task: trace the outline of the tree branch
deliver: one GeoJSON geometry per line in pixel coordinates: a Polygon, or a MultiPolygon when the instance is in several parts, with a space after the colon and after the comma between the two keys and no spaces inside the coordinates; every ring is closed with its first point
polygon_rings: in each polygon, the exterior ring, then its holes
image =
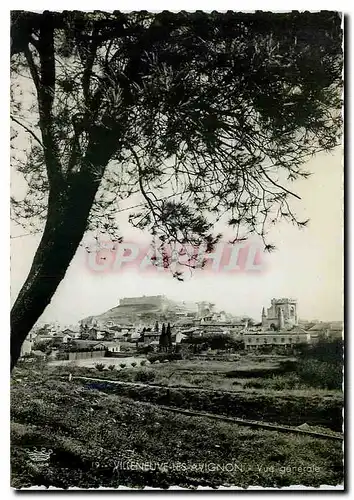
{"type": "Polygon", "coordinates": [[[278,184],[269,176],[267,174],[263,168],[261,168],[261,170],[265,177],[275,186],[282,190],[282,191],[286,192],[291,195],[300,200],[302,198],[295,193],[287,189],[283,186],[278,184]]]}
{"type": "Polygon", "coordinates": [[[22,123],[17,119],[14,116],[10,115],[10,118],[16,123],[26,130],[27,132],[31,134],[34,139],[44,148],[43,144],[36,134],[29,128],[24,124],[22,123]]]}
{"type": "Polygon", "coordinates": [[[141,164],[138,156],[133,147],[130,150],[135,158],[138,169],[138,181],[140,188],[141,192],[143,196],[147,202],[156,222],[155,211],[155,207],[153,201],[149,198],[148,194],[145,190],[142,180],[143,175],[142,172],[141,164]]]}
{"type": "Polygon", "coordinates": [[[60,159],[58,148],[55,140],[53,126],[53,117],[52,110],[55,92],[55,68],[54,45],[54,30],[51,15],[51,13],[47,13],[42,19],[38,48],[40,63],[40,76],[39,76],[30,51],[28,47],[26,49],[26,57],[30,67],[31,74],[37,90],[39,114],[39,121],[44,149],[44,154],[48,180],[51,187],[56,190],[61,188],[62,175],[60,159]]]}

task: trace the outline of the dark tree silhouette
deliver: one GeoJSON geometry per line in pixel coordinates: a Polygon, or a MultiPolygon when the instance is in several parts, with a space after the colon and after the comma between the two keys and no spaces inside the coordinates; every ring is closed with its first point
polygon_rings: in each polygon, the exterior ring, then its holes
{"type": "MultiPolygon", "coordinates": [[[[235,240],[254,232],[262,237],[268,250],[273,248],[266,238],[267,227],[283,217],[302,228],[307,221],[299,221],[290,206],[290,198],[297,197],[286,181],[309,176],[301,167],[316,152],[330,150],[338,144],[341,131],[342,39],[340,15],[331,12],[305,13],[211,13],[85,12],[74,11],[34,13],[13,10],[11,17],[11,80],[12,164],[28,183],[24,197],[12,199],[13,218],[34,230],[37,223],[43,232],[29,274],[11,311],[11,366],[15,365],[25,338],[51,300],[87,230],[97,228],[116,239],[118,229],[116,215],[122,201],[139,192],[141,197],[140,209],[130,215],[130,220],[136,227],[149,230],[160,242],[205,244],[209,251],[221,236],[213,233],[213,224],[223,216],[235,230],[235,240]],[[28,137],[26,148],[20,147],[17,135],[28,137]]],[[[174,275],[180,280],[180,270],[174,275]]]]}
{"type": "Polygon", "coordinates": [[[144,327],[141,334],[140,339],[141,342],[145,342],[145,338],[146,328],[144,327]]]}
{"type": "Polygon", "coordinates": [[[168,348],[171,349],[172,347],[172,340],[171,327],[169,322],[167,325],[166,331],[167,343],[168,348]]]}
{"type": "Polygon", "coordinates": [[[161,334],[159,338],[159,347],[161,351],[166,351],[168,346],[168,341],[166,329],[165,325],[163,322],[161,330],[161,334]]]}

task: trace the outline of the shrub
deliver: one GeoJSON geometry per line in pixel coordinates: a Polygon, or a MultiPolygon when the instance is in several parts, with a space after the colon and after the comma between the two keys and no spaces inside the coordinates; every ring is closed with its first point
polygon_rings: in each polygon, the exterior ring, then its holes
{"type": "Polygon", "coordinates": [[[172,361],[181,360],[182,358],[182,354],[180,353],[156,353],[148,356],[148,359],[150,363],[161,362],[172,361]]]}
{"type": "Polygon", "coordinates": [[[260,389],[264,387],[264,383],[256,381],[257,380],[250,380],[246,382],[243,387],[246,389],[252,388],[256,389],[260,389]]]}
{"type": "Polygon", "coordinates": [[[275,375],[270,379],[267,380],[267,386],[272,389],[276,390],[291,389],[299,388],[300,382],[298,375],[295,373],[291,373],[283,376],[275,375]]]}
{"type": "Polygon", "coordinates": [[[146,360],[142,360],[140,364],[141,366],[145,366],[146,364],[146,360]]]}
{"type": "Polygon", "coordinates": [[[202,376],[192,376],[191,379],[192,384],[197,385],[197,386],[200,385],[204,384],[207,380],[207,378],[202,376]]]}
{"type": "Polygon", "coordinates": [[[300,354],[303,359],[313,359],[324,362],[333,363],[343,364],[343,354],[344,348],[342,339],[321,339],[318,343],[314,344],[306,344],[299,346],[300,354]]]}
{"type": "Polygon", "coordinates": [[[169,354],[167,359],[170,361],[175,361],[184,359],[183,358],[183,357],[181,353],[171,353],[169,354]]]}
{"type": "Polygon", "coordinates": [[[126,367],[126,364],[124,363],[120,363],[120,365],[119,365],[122,369],[126,367]]]}
{"type": "Polygon", "coordinates": [[[154,350],[152,346],[145,346],[141,347],[138,347],[136,351],[139,354],[148,354],[153,352],[154,350]]]}
{"type": "Polygon", "coordinates": [[[311,359],[305,359],[299,362],[298,367],[298,372],[299,378],[309,386],[328,389],[334,389],[341,390],[342,388],[343,371],[342,367],[342,363],[334,363],[321,361],[309,358],[311,359]]]}
{"type": "Polygon", "coordinates": [[[156,375],[154,371],[150,370],[140,370],[136,372],[135,377],[135,381],[142,382],[150,382],[154,381],[156,375]]]}
{"type": "Polygon", "coordinates": [[[105,365],[101,363],[97,363],[95,366],[95,368],[99,371],[103,371],[105,367],[105,365]]]}
{"type": "Polygon", "coordinates": [[[136,362],[132,362],[131,365],[134,369],[137,365],[137,363],[136,362]]]}
{"type": "Polygon", "coordinates": [[[151,364],[155,363],[155,361],[157,361],[161,356],[158,354],[152,354],[148,356],[148,359],[151,364]]]}
{"type": "Polygon", "coordinates": [[[109,364],[108,369],[111,371],[115,370],[115,365],[110,365],[109,364]]]}
{"type": "Polygon", "coordinates": [[[225,373],[225,378],[242,378],[247,379],[261,378],[263,379],[267,377],[271,377],[280,373],[281,373],[279,368],[251,368],[253,369],[236,370],[232,370],[225,373]]]}
{"type": "Polygon", "coordinates": [[[114,373],[114,379],[117,380],[125,381],[129,382],[133,382],[134,380],[135,375],[135,371],[127,367],[128,368],[118,370],[112,373],[111,377],[114,373]]]}

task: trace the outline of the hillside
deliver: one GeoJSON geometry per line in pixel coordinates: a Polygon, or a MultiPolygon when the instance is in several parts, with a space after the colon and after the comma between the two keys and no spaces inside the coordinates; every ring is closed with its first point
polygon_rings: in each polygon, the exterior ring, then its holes
{"type": "Polygon", "coordinates": [[[81,324],[88,325],[95,323],[99,325],[103,325],[108,323],[121,324],[135,323],[141,321],[149,321],[153,322],[159,320],[174,321],[178,318],[196,314],[197,309],[196,305],[173,301],[162,295],[157,296],[148,296],[127,298],[121,299],[119,305],[99,315],[87,317],[81,320],[81,324]]]}

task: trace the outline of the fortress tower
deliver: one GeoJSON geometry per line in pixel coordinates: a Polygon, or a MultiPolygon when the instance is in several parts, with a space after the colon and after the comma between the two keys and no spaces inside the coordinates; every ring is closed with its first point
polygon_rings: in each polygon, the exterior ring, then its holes
{"type": "Polygon", "coordinates": [[[201,302],[197,302],[198,310],[197,316],[199,320],[200,319],[206,317],[207,317],[213,314],[215,306],[215,304],[208,302],[205,301],[201,302]]]}

